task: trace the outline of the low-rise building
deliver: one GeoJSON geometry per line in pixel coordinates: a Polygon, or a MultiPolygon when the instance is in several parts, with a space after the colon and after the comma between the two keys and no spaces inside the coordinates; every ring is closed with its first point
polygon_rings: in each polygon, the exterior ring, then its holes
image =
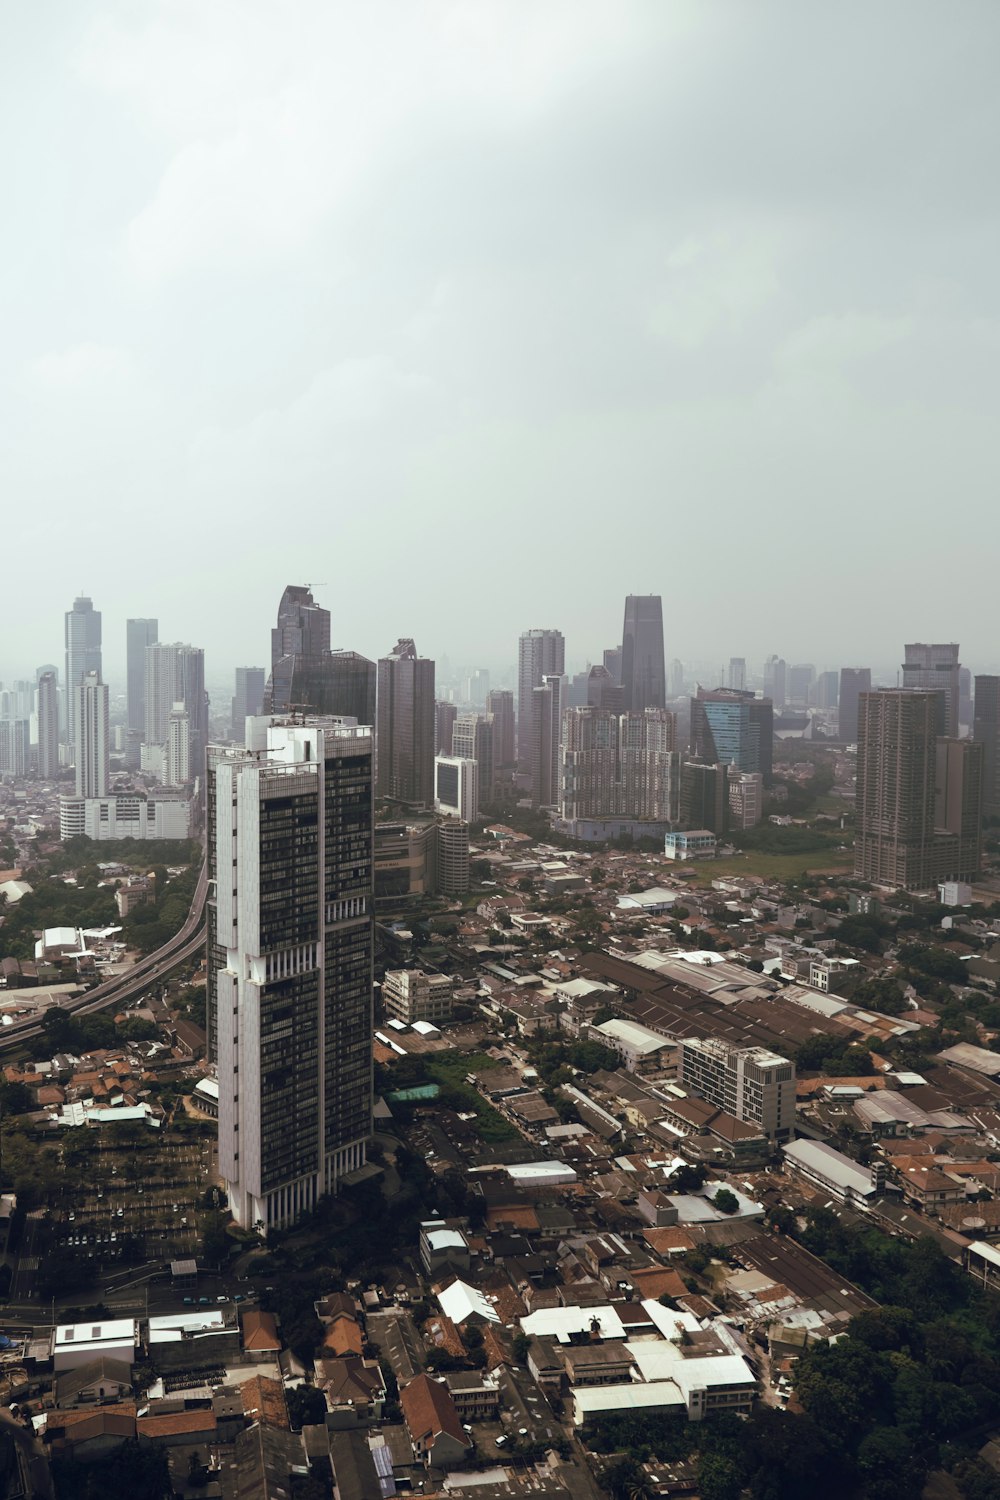
{"type": "Polygon", "coordinates": [[[426,973],[421,970],[388,970],[385,975],[382,987],[383,1004],[387,1016],[409,1025],[419,1021],[436,1024],[448,1020],[451,1015],[454,984],[453,978],[444,974],[426,973]]]}
{"type": "Polygon", "coordinates": [[[454,1401],[444,1382],[425,1374],[420,1374],[406,1384],[400,1392],[400,1404],[416,1456],[429,1467],[445,1469],[455,1467],[464,1461],[471,1446],[468,1436],[465,1432],[454,1401]]]}
{"type": "Polygon", "coordinates": [[[706,828],[686,831],[672,831],[665,834],[664,853],[666,858],[675,861],[714,858],[716,854],[717,836],[706,828]]]}

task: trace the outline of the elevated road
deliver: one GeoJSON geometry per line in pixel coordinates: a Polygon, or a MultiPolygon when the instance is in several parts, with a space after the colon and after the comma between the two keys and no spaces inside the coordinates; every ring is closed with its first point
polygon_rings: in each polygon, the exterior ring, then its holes
{"type": "MultiPolygon", "coordinates": [[[[204,915],[208,888],[207,869],[203,862],[187,919],[177,933],[156,951],[143,957],[124,974],[117,976],[70,1000],[60,1008],[71,1014],[87,1014],[120,1004],[135,997],[151,986],[156,985],[174,969],[198,953],[204,943],[204,915]]],[[[16,1046],[42,1034],[41,1021],[32,1018],[0,1030],[0,1052],[16,1046]]]]}

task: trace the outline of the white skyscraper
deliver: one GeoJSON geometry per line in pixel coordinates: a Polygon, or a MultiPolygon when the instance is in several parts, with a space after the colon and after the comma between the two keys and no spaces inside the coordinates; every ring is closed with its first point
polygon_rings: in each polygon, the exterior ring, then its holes
{"type": "Polygon", "coordinates": [[[210,1053],[217,1065],[219,1092],[219,1164],[235,1219],[245,1227],[277,1228],[289,1225],[364,1163],[372,1113],[373,803],[371,729],[327,718],[293,719],[247,718],[247,748],[211,747],[208,758],[209,898],[208,917],[208,1024],[210,1053]]]}
{"type": "Polygon", "coordinates": [[[89,799],[107,797],[109,790],[109,695],[107,685],[103,684],[97,672],[89,672],[73,690],[73,717],[75,740],[76,797],[89,799]]]}
{"type": "Polygon", "coordinates": [[[59,769],[59,717],[58,686],[55,672],[42,672],[38,680],[37,695],[38,737],[38,775],[48,779],[55,778],[59,769]]]}
{"type": "Polygon", "coordinates": [[[438,756],[435,760],[435,810],[441,814],[459,817],[471,824],[479,820],[480,785],[479,766],[475,759],[452,756],[438,756]]]}
{"type": "Polygon", "coordinates": [[[190,732],[190,716],[183,703],[175,703],[168,718],[164,768],[164,785],[178,787],[186,785],[191,779],[190,732]]]}

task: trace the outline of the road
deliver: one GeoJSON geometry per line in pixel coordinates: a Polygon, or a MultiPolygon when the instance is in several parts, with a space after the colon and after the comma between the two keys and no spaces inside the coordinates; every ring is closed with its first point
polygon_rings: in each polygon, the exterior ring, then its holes
{"type": "MultiPolygon", "coordinates": [[[[202,928],[208,887],[207,870],[203,862],[189,912],[184,924],[172,938],[158,950],[140,959],[126,974],[118,976],[71,1000],[62,1008],[71,1013],[88,1014],[115,1005],[132,998],[155,985],[181,963],[194,956],[205,943],[202,928]]],[[[20,1047],[28,1040],[42,1034],[42,1023],[33,1019],[4,1028],[0,1036],[0,1052],[13,1047],[20,1047]]]]}

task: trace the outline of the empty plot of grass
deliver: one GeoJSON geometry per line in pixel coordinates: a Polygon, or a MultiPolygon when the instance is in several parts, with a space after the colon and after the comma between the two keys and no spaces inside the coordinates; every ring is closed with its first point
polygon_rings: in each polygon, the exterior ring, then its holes
{"type": "Polygon", "coordinates": [[[725,859],[704,861],[698,864],[695,871],[699,883],[708,885],[714,878],[730,875],[755,875],[766,879],[783,881],[793,879],[809,873],[842,874],[853,870],[854,849],[839,850],[834,848],[799,854],[774,854],[750,852],[725,859]]]}

